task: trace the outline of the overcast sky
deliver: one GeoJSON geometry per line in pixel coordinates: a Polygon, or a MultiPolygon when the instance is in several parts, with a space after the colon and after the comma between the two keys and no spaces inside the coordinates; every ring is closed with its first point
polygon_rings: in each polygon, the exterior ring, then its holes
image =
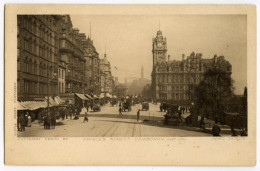
{"type": "Polygon", "coordinates": [[[141,73],[141,66],[144,65],[144,77],[151,80],[152,62],[152,38],[156,36],[156,33],[159,29],[159,23],[163,35],[167,40],[168,50],[167,54],[171,54],[171,59],[181,60],[182,53],[188,56],[192,51],[203,54],[203,58],[212,58],[215,54],[220,55],[224,55],[227,60],[232,64],[233,71],[232,76],[235,82],[235,93],[242,94],[247,81],[247,68],[246,64],[247,58],[247,50],[246,46],[247,42],[246,15],[176,15],[160,16],[146,15],[142,16],[138,15],[97,15],[93,16],[71,15],[72,22],[74,27],[79,29],[81,33],[90,34],[90,21],[91,23],[91,37],[100,56],[102,59],[106,48],[107,57],[112,66],[112,74],[119,77],[119,81],[122,83],[125,77],[140,77],[141,73]]]}

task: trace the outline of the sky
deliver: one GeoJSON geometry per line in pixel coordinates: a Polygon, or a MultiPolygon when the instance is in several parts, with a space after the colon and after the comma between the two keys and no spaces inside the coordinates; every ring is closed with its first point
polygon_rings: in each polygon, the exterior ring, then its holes
{"type": "Polygon", "coordinates": [[[71,15],[73,27],[79,29],[81,33],[84,33],[92,39],[100,58],[103,58],[106,48],[107,57],[111,64],[112,71],[112,75],[119,78],[119,82],[123,82],[125,77],[141,77],[141,66],[144,65],[144,77],[151,80],[152,64],[152,39],[160,28],[164,37],[166,37],[168,50],[166,54],[171,56],[170,59],[181,60],[183,54],[189,56],[191,52],[202,53],[204,58],[211,58],[216,54],[219,56],[224,56],[232,65],[232,77],[234,81],[235,91],[236,94],[242,94],[244,88],[247,84],[247,22],[246,15],[158,15],[71,15]],[[91,26],[91,35],[90,32],[90,24],[91,26]]]}

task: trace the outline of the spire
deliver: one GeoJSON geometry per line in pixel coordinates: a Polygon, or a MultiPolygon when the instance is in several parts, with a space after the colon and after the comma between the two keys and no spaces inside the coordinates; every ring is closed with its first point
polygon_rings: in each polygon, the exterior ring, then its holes
{"type": "Polygon", "coordinates": [[[104,58],[106,58],[106,45],[105,48],[104,58]]]}
{"type": "Polygon", "coordinates": [[[159,32],[160,30],[160,20],[159,22],[159,32]]]}
{"type": "Polygon", "coordinates": [[[91,21],[90,23],[90,40],[91,38],[91,21]]]}

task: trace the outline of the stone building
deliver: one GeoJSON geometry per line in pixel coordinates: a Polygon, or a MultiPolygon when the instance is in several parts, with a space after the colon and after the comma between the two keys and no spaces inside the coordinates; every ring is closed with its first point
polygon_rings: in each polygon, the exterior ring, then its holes
{"type": "Polygon", "coordinates": [[[161,31],[157,31],[157,35],[153,40],[153,51],[152,49],[153,57],[153,70],[151,75],[152,77],[152,86],[153,98],[164,100],[168,100],[177,101],[181,103],[192,102],[194,99],[194,89],[195,85],[199,84],[203,77],[203,73],[210,67],[215,63],[221,63],[221,66],[226,69],[227,72],[232,72],[232,67],[230,63],[222,56],[217,57],[217,55],[210,59],[203,59],[201,53],[194,54],[196,53],[192,52],[187,58],[183,53],[181,61],[177,60],[170,60],[170,55],[168,55],[168,59],[166,59],[167,55],[167,45],[166,38],[163,37],[161,31]]]}
{"type": "MultiPolygon", "coordinates": [[[[17,74],[18,100],[21,101],[30,101],[43,100],[48,95],[52,97],[58,96],[64,99],[73,98],[75,93],[92,93],[98,95],[100,94],[100,62],[99,55],[94,46],[92,40],[83,33],[80,33],[78,29],[73,27],[71,19],[69,15],[18,15],[17,18],[17,74]]],[[[109,86],[110,82],[107,83],[109,86]]]]}
{"type": "Polygon", "coordinates": [[[102,74],[100,74],[101,78],[101,93],[110,94],[112,94],[113,82],[114,82],[113,79],[111,72],[111,67],[110,63],[107,58],[106,54],[105,52],[103,60],[102,58],[101,60],[100,58],[100,69],[102,74]]]}
{"type": "Polygon", "coordinates": [[[87,93],[92,93],[98,95],[100,94],[100,61],[99,54],[96,50],[95,46],[93,44],[93,40],[89,37],[83,41],[82,42],[84,49],[84,59],[86,60],[85,65],[86,70],[85,71],[85,80],[87,80],[87,93]]]}
{"type": "MultiPolygon", "coordinates": [[[[62,17],[62,21],[60,30],[59,45],[59,57],[60,61],[59,66],[60,71],[63,72],[65,69],[65,92],[67,95],[73,93],[84,93],[84,88],[86,87],[87,83],[85,80],[85,64],[86,60],[84,58],[84,51],[79,31],[77,28],[73,28],[72,22],[69,15],[63,15],[62,17]]],[[[59,85],[63,86],[62,85],[63,81],[59,85]]]]}
{"type": "Polygon", "coordinates": [[[58,60],[59,62],[58,49],[59,23],[61,20],[60,16],[52,15],[18,15],[17,18],[17,77],[18,99],[23,101],[32,100],[43,100],[48,94],[53,95],[58,95],[58,80],[57,76],[58,72],[58,60]]]}

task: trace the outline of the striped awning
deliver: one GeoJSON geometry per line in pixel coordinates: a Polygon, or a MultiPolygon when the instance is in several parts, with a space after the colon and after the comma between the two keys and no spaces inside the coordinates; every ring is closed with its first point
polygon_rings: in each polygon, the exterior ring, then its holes
{"type": "Polygon", "coordinates": [[[84,94],[88,99],[92,100],[93,99],[90,95],[86,94],[84,94]]]}
{"type": "Polygon", "coordinates": [[[88,100],[84,94],[75,93],[75,95],[79,97],[80,99],[84,100],[88,100]]]}
{"type": "Polygon", "coordinates": [[[17,102],[16,108],[18,109],[16,110],[28,110],[28,108],[20,103],[21,102],[17,102]]]}
{"type": "MultiPolygon", "coordinates": [[[[54,106],[58,106],[59,104],[55,101],[54,100],[52,97],[49,97],[49,105],[50,107],[54,106]]],[[[47,104],[48,102],[48,98],[46,95],[45,100],[47,104]]]]}
{"type": "Polygon", "coordinates": [[[47,106],[47,102],[45,101],[24,101],[20,102],[20,104],[30,110],[35,110],[41,108],[46,108],[47,106]]]}

